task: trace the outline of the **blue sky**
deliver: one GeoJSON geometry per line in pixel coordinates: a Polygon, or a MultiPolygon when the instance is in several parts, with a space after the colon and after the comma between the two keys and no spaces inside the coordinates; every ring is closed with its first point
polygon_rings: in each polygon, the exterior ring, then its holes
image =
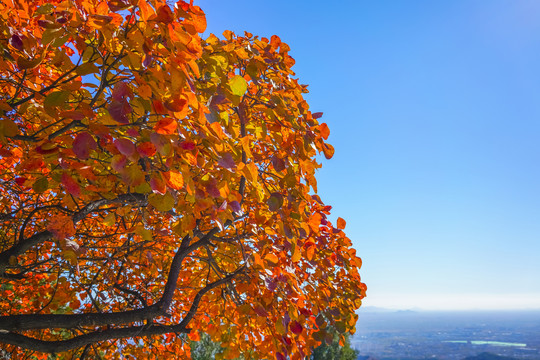
{"type": "Polygon", "coordinates": [[[369,285],[365,305],[395,308],[452,309],[540,308],[540,2],[534,0],[372,1],[341,1],[336,3],[317,1],[201,0],[195,2],[207,13],[208,31],[220,34],[225,28],[241,34],[244,30],[267,37],[276,34],[291,47],[291,54],[296,60],[295,70],[302,83],[311,85],[307,99],[313,111],[322,111],[331,131],[330,142],[335,146],[336,154],[318,173],[319,193],[323,200],[334,207],[333,215],[347,219],[347,232],[363,260],[362,278],[369,285]]]}

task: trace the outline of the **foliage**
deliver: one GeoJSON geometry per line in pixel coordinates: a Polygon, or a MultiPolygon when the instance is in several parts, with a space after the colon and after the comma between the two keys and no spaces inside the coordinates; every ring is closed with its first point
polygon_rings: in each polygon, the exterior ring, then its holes
{"type": "Polygon", "coordinates": [[[219,343],[213,342],[207,334],[201,334],[199,341],[195,342],[194,340],[190,345],[191,349],[191,360],[211,360],[215,359],[215,355],[220,352],[221,347],[219,343]]]}
{"type": "Polygon", "coordinates": [[[334,148],[325,142],[330,133],[326,124],[320,122],[321,113],[311,113],[303,95],[308,90],[295,79],[288,47],[276,35],[269,39],[225,32],[222,40],[213,35],[203,41],[200,36],[207,24],[201,8],[179,0],[173,7],[161,0],[8,0],[0,2],[0,194],[0,343],[9,353],[46,358],[48,352],[63,357],[188,358],[189,340],[197,340],[202,332],[226,346],[218,357],[232,359],[255,348],[265,357],[301,359],[326,336],[326,324],[332,324],[343,334],[353,331],[365,289],[358,272],[361,262],[343,231],[345,220],[338,219],[336,227],[327,219],[330,209],[316,194],[317,153],[332,157],[334,148]]]}
{"type": "Polygon", "coordinates": [[[340,343],[339,337],[335,335],[334,337],[324,342],[316,348],[314,350],[311,356],[311,360],[356,360],[359,354],[357,350],[350,347],[350,340],[348,334],[345,335],[345,340],[340,343]]]}

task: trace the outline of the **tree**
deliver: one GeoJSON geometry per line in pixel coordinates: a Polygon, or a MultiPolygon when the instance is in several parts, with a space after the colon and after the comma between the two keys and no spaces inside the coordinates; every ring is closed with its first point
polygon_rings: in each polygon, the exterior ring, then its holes
{"type": "Polygon", "coordinates": [[[189,342],[204,333],[227,347],[217,357],[231,359],[254,348],[266,357],[301,359],[326,336],[323,324],[332,324],[343,334],[354,331],[357,310],[366,291],[358,273],[361,263],[344,232],[345,221],[339,217],[335,226],[327,219],[331,208],[316,195],[317,153],[331,159],[334,150],[326,141],[330,131],[302,98],[307,89],[295,80],[288,46],[275,35],[270,39],[224,32],[222,40],[213,35],[202,41],[200,34],[207,28],[204,13],[198,6],[181,1],[172,6],[161,0],[9,0],[0,2],[0,90],[0,282],[0,344],[7,352],[45,358],[48,352],[64,357],[118,356],[144,358],[149,346],[152,358],[189,357],[189,342]]]}
{"type": "Polygon", "coordinates": [[[216,354],[220,353],[221,345],[218,343],[213,342],[207,334],[202,334],[198,342],[193,342],[190,344],[191,352],[191,360],[214,360],[216,355],[216,354]]]}
{"type": "MultiPolygon", "coordinates": [[[[332,336],[328,337],[327,341],[324,342],[316,348],[314,350],[311,356],[311,360],[356,360],[359,354],[358,350],[354,349],[350,347],[350,340],[348,334],[345,335],[345,340],[342,339],[340,340],[336,333],[332,336]]],[[[331,331],[327,333],[332,334],[331,331]]]]}

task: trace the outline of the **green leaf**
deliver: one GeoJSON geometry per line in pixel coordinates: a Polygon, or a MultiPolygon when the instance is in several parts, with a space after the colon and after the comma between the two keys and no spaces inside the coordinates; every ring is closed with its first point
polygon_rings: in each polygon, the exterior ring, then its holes
{"type": "Polygon", "coordinates": [[[149,203],[160,212],[166,212],[172,210],[175,204],[175,201],[171,194],[167,192],[165,195],[161,195],[156,193],[150,194],[148,198],[149,203]]]}
{"type": "Polygon", "coordinates": [[[49,186],[47,178],[43,177],[42,177],[38,179],[37,179],[32,186],[32,189],[38,193],[41,193],[45,191],[49,188],[49,186]]]}
{"type": "Polygon", "coordinates": [[[44,45],[48,44],[59,37],[63,34],[63,30],[64,29],[61,28],[57,29],[47,29],[43,32],[41,40],[44,45]]]}
{"type": "Polygon", "coordinates": [[[54,5],[49,3],[44,5],[43,5],[38,8],[37,8],[36,12],[43,15],[50,14],[54,9],[54,5]]]}
{"type": "Polygon", "coordinates": [[[232,93],[237,96],[241,96],[244,95],[247,89],[247,81],[241,76],[237,75],[235,76],[229,80],[228,84],[230,88],[232,93]]]}
{"type": "Polygon", "coordinates": [[[147,182],[144,182],[134,188],[135,192],[143,194],[151,193],[152,192],[152,188],[150,186],[147,182]]]}
{"type": "Polygon", "coordinates": [[[48,95],[47,96],[44,100],[44,105],[47,106],[57,106],[61,105],[65,103],[69,97],[70,93],[67,91],[55,91],[48,95]]]}
{"type": "Polygon", "coordinates": [[[10,119],[2,119],[4,120],[0,120],[0,136],[3,136],[12,137],[17,135],[19,131],[19,127],[10,119]]]}
{"type": "Polygon", "coordinates": [[[272,193],[271,196],[267,202],[270,211],[276,211],[282,207],[283,203],[284,200],[282,195],[278,193],[272,193]]]}
{"type": "Polygon", "coordinates": [[[90,74],[99,72],[99,70],[97,66],[94,63],[88,62],[79,66],[75,71],[77,74],[82,76],[90,74]]]}

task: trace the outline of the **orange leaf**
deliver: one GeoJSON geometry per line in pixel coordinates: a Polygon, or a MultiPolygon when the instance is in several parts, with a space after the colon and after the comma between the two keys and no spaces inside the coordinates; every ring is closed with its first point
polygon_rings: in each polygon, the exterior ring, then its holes
{"type": "Polygon", "coordinates": [[[181,173],[173,171],[170,171],[163,173],[169,187],[173,189],[178,190],[182,189],[184,182],[183,176],[181,173]]]}
{"type": "Polygon", "coordinates": [[[164,135],[170,135],[175,133],[178,126],[178,124],[176,120],[172,118],[168,117],[162,119],[161,118],[155,126],[154,125],[154,130],[158,133],[164,135]]]}
{"type": "Polygon", "coordinates": [[[165,4],[158,8],[156,21],[166,23],[172,23],[174,20],[174,15],[171,10],[169,6],[165,4]]]}
{"type": "Polygon", "coordinates": [[[60,240],[70,237],[76,234],[75,228],[72,220],[70,216],[64,215],[56,215],[50,218],[48,225],[46,229],[53,233],[54,237],[60,240]]]}
{"type": "Polygon", "coordinates": [[[319,125],[319,130],[321,135],[325,140],[328,139],[328,138],[330,134],[330,130],[326,123],[323,123],[319,125]]]}
{"type": "Polygon", "coordinates": [[[144,157],[148,157],[152,156],[156,153],[156,149],[154,145],[150,142],[143,142],[137,146],[137,150],[140,155],[144,157]]]}
{"type": "Polygon", "coordinates": [[[332,145],[324,143],[323,146],[323,152],[326,159],[330,159],[333,157],[334,153],[334,148],[332,145]]]}
{"type": "Polygon", "coordinates": [[[272,266],[276,266],[278,264],[279,260],[279,259],[275,254],[271,253],[270,253],[266,255],[264,259],[272,266]]]}
{"type": "Polygon", "coordinates": [[[343,218],[339,217],[338,216],[337,223],[337,228],[340,229],[345,229],[346,225],[346,221],[343,218]]]}
{"type": "Polygon", "coordinates": [[[311,216],[308,223],[310,227],[313,232],[318,233],[319,231],[319,227],[321,223],[322,218],[321,214],[317,213],[315,213],[311,215],[311,216]]]}

